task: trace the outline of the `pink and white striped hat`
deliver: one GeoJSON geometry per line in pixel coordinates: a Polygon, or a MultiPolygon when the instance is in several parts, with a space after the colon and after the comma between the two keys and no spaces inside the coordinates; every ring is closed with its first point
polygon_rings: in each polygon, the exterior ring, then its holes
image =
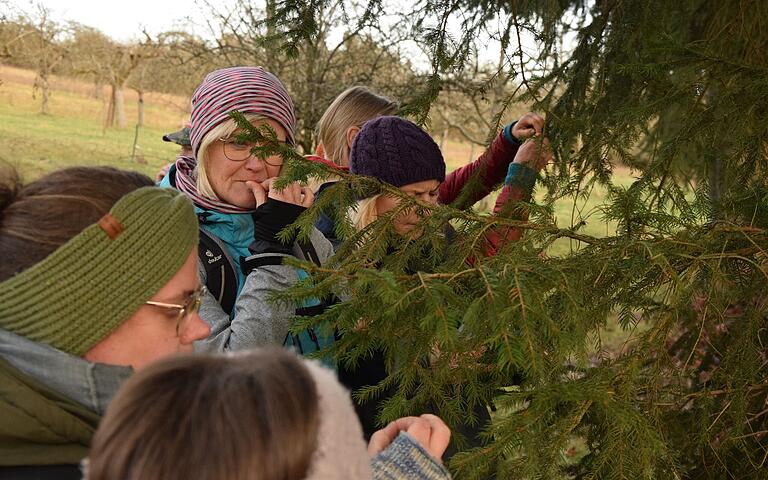
{"type": "Polygon", "coordinates": [[[190,124],[190,138],[193,150],[196,156],[203,138],[213,128],[230,118],[228,113],[235,111],[245,114],[258,114],[278,122],[287,131],[287,141],[292,144],[296,143],[294,137],[296,121],[294,106],[290,96],[278,78],[261,67],[249,67],[233,67],[216,70],[208,74],[193,94],[190,124]]]}

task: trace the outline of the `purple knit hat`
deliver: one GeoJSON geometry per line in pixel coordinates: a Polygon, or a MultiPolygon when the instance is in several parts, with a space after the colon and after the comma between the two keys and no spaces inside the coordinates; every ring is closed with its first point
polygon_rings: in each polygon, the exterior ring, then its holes
{"type": "Polygon", "coordinates": [[[193,150],[196,156],[203,137],[216,126],[229,119],[229,112],[236,111],[245,114],[257,114],[274,120],[286,130],[288,143],[294,144],[296,119],[292,100],[285,88],[278,78],[261,67],[232,67],[216,70],[208,74],[194,92],[191,100],[192,108],[190,123],[190,138],[193,150]]]}
{"type": "Polygon", "coordinates": [[[396,116],[382,116],[365,123],[356,137],[350,150],[350,173],[371,176],[397,187],[427,180],[437,180],[441,183],[445,178],[445,162],[438,146],[429,134],[412,122],[396,116]]]}

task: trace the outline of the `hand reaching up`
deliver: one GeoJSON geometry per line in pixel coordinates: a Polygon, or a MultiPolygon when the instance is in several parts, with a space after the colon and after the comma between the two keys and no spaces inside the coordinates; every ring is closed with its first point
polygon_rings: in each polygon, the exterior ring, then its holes
{"type": "Polygon", "coordinates": [[[519,141],[523,141],[534,136],[539,135],[543,132],[544,124],[544,118],[538,114],[533,112],[528,112],[517,121],[514,125],[511,132],[514,137],[519,141]]]}
{"type": "Polygon", "coordinates": [[[531,138],[525,141],[518,151],[513,162],[525,165],[538,172],[548,164],[552,159],[552,153],[549,140],[545,137],[541,138],[531,138]]]}

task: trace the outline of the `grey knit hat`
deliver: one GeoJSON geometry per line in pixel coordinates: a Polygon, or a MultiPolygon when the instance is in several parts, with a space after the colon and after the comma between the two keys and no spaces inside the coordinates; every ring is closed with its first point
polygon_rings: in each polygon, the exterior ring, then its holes
{"type": "Polygon", "coordinates": [[[412,122],[396,116],[382,116],[365,123],[353,142],[350,154],[350,170],[352,174],[371,176],[397,187],[427,180],[437,180],[441,183],[445,178],[445,162],[438,146],[428,133],[412,122]]]}

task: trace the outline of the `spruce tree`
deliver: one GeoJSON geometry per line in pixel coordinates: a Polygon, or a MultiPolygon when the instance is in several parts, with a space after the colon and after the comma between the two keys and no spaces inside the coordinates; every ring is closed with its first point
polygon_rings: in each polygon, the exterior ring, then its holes
{"type": "MultiPolygon", "coordinates": [[[[397,391],[380,414],[384,421],[433,405],[450,424],[470,416],[474,402],[495,405],[488,446],[462,453],[449,464],[458,478],[669,478],[765,478],[768,465],[768,306],[768,189],[766,184],[768,116],[768,3],[761,1],[652,0],[458,1],[425,0],[411,13],[416,35],[427,36],[432,46],[432,70],[405,111],[425,121],[442,82],[466,62],[477,31],[490,21],[507,23],[501,44],[516,67],[521,87],[509,101],[528,101],[547,118],[546,135],[551,139],[556,161],[538,183],[543,202],[514,206],[531,212],[524,237],[491,257],[484,256],[484,233],[522,223],[454,206],[427,207],[403,196],[402,208],[431,209],[421,237],[406,241],[394,234],[391,213],[361,232],[354,232],[345,213],[363,191],[401,192],[375,181],[345,175],[293,227],[305,236],[321,208],[338,211],[340,233],[347,239],[331,265],[303,265],[311,277],[281,296],[294,300],[335,295],[344,300],[318,317],[297,319],[296,331],[311,324],[343,335],[325,354],[351,366],[378,348],[385,352],[391,375],[381,384],[354,394],[363,399],[392,386],[397,391]],[[585,196],[599,183],[610,192],[601,209],[603,218],[617,223],[616,234],[597,238],[556,224],[551,205],[559,198],[585,196]],[[616,318],[630,339],[618,355],[604,351],[600,337],[611,318],[616,318]],[[539,46],[533,74],[518,42],[523,30],[535,32],[539,46]],[[634,169],[637,177],[629,187],[613,184],[613,171],[620,163],[634,169]],[[549,256],[546,249],[559,238],[571,238],[577,247],[565,255],[549,256]],[[443,20],[461,11],[462,35],[450,35],[443,20]],[[449,223],[458,234],[452,243],[442,234],[449,223]],[[563,36],[573,39],[571,49],[561,48],[563,36]],[[386,255],[391,245],[399,245],[399,255],[386,255]],[[568,448],[583,445],[572,458],[568,448]]],[[[312,30],[312,10],[301,2],[282,2],[275,18],[285,20],[286,43],[296,42],[312,30]]],[[[288,168],[282,181],[330,174],[327,170],[285,150],[288,168]]],[[[270,134],[246,129],[248,137],[265,140],[270,134]]]]}

